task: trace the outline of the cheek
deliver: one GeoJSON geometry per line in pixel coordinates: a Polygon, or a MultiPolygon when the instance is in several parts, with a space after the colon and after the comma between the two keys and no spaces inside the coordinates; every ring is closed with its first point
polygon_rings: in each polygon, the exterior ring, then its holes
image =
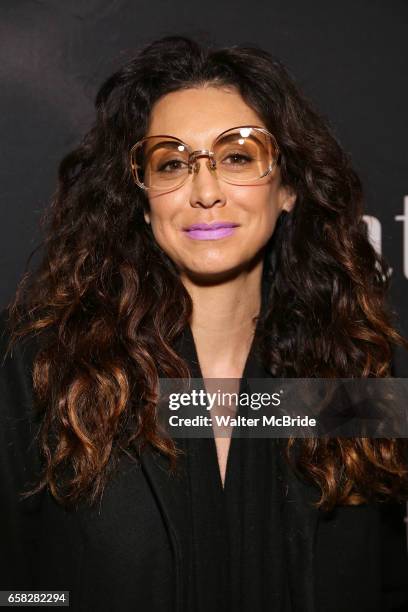
{"type": "Polygon", "coordinates": [[[151,222],[152,230],[155,240],[162,250],[166,253],[173,258],[174,254],[174,250],[177,249],[177,242],[175,233],[174,229],[170,227],[169,223],[164,219],[157,218],[151,222]]]}
{"type": "Polygon", "coordinates": [[[179,212],[183,210],[183,205],[179,202],[170,194],[163,195],[150,201],[150,224],[155,240],[164,251],[170,254],[172,250],[172,245],[176,239],[176,229],[180,224],[180,220],[184,216],[179,212]]]}
{"type": "Polygon", "coordinates": [[[265,222],[264,222],[266,234],[268,235],[268,240],[274,231],[277,221],[281,211],[276,207],[269,206],[269,207],[265,213],[265,222]]]}
{"type": "Polygon", "coordinates": [[[235,201],[242,214],[244,220],[246,219],[250,225],[254,227],[262,235],[271,234],[276,224],[277,219],[280,213],[280,209],[277,195],[275,191],[270,188],[270,186],[266,186],[249,187],[242,187],[240,191],[236,193],[235,201]]]}

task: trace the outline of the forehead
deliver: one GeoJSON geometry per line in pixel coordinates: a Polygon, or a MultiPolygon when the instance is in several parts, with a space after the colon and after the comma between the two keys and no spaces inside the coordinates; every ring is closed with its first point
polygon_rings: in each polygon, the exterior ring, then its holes
{"type": "Polygon", "coordinates": [[[167,94],[158,100],[154,105],[151,112],[148,130],[146,136],[162,134],[176,136],[190,145],[206,148],[218,134],[232,127],[247,125],[256,125],[265,127],[264,123],[256,112],[246,103],[238,92],[231,88],[202,87],[177,91],[167,94]]]}

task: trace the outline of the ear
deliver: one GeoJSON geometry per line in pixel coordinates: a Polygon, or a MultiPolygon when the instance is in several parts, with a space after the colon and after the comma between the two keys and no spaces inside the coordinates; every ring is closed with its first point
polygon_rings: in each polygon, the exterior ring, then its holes
{"type": "Polygon", "coordinates": [[[281,211],[285,210],[286,212],[290,212],[293,208],[296,202],[297,195],[292,187],[288,186],[281,186],[281,211]]]}
{"type": "Polygon", "coordinates": [[[150,216],[148,212],[146,211],[145,210],[143,214],[146,224],[150,224],[150,216]]]}

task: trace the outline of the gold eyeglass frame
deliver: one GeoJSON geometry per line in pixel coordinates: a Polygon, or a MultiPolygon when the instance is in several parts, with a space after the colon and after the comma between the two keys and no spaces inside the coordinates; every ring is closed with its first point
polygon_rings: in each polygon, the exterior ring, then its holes
{"type": "MultiPolygon", "coordinates": [[[[268,136],[272,141],[276,150],[276,157],[261,176],[255,179],[248,179],[247,183],[257,181],[270,174],[275,166],[279,164],[281,155],[276,139],[267,129],[260,126],[250,125],[232,127],[223,131],[213,140],[210,150],[195,150],[180,139],[174,136],[161,134],[145,137],[141,139],[131,147],[129,156],[132,175],[135,182],[139,187],[146,191],[152,189],[157,191],[161,191],[177,189],[185,184],[191,174],[198,172],[200,167],[196,160],[200,157],[208,157],[207,167],[212,171],[216,171],[216,162],[214,158],[215,154],[213,150],[214,146],[218,140],[228,132],[240,129],[254,129],[268,136]],[[170,138],[175,140],[185,147],[189,154],[188,165],[188,173],[181,183],[175,187],[159,189],[155,187],[147,187],[138,179],[137,170],[140,166],[135,161],[135,153],[146,141],[153,138],[170,138]]],[[[245,185],[245,181],[238,183],[217,176],[217,179],[221,180],[230,184],[245,185]]]]}

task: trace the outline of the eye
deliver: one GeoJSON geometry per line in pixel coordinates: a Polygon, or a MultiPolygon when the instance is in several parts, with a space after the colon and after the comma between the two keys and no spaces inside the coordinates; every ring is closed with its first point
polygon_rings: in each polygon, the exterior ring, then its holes
{"type": "Polygon", "coordinates": [[[223,161],[224,164],[227,159],[233,160],[230,162],[226,162],[229,164],[243,165],[244,164],[252,161],[252,158],[248,156],[241,153],[230,153],[223,161]]]}
{"type": "Polygon", "coordinates": [[[169,160],[166,162],[161,164],[158,168],[158,172],[164,172],[169,173],[178,171],[183,169],[188,166],[187,165],[186,163],[181,160],[173,159],[175,160],[169,160]]]}

